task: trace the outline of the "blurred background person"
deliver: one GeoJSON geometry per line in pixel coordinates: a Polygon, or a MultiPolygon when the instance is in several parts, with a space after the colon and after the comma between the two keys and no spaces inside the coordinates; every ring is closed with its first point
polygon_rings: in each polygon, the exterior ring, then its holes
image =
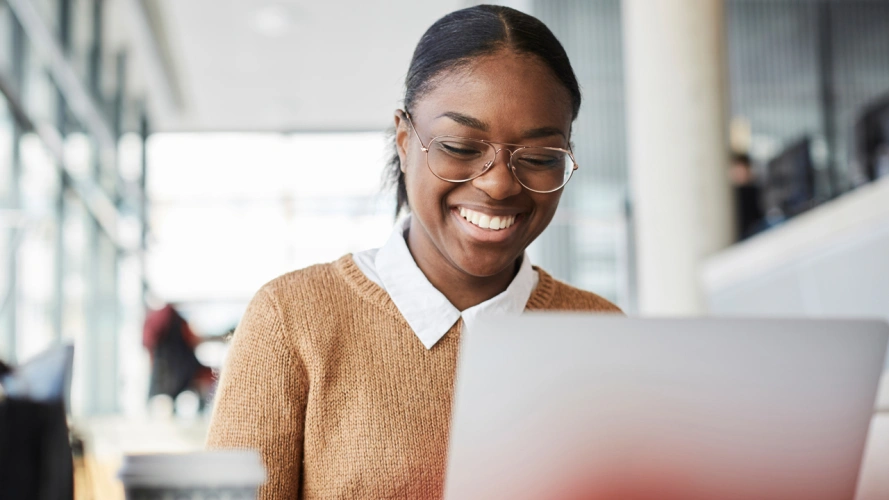
{"type": "Polygon", "coordinates": [[[147,313],[143,333],[143,344],[151,356],[151,371],[148,397],[153,398],[159,395],[164,395],[174,400],[187,389],[201,396],[201,407],[205,404],[211,392],[213,383],[213,375],[209,367],[202,365],[195,355],[195,349],[201,341],[192,331],[187,322],[170,303],[158,310],[152,310],[147,313]]]}
{"type": "Polygon", "coordinates": [[[757,183],[749,155],[742,153],[736,153],[732,155],[729,176],[733,187],[735,200],[735,216],[737,223],[737,229],[738,239],[744,239],[754,234],[760,230],[764,214],[761,207],[760,189],[757,183]]]}

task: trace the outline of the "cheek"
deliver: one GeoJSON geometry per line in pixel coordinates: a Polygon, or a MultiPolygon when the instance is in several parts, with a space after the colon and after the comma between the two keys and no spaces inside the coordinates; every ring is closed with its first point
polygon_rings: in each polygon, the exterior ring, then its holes
{"type": "Polygon", "coordinates": [[[401,167],[404,177],[405,187],[407,192],[409,204],[412,212],[421,206],[420,202],[423,198],[423,190],[420,184],[422,184],[422,173],[420,169],[422,165],[419,161],[418,153],[422,156],[422,152],[416,152],[409,149],[401,160],[401,167]]]}
{"type": "Polygon", "coordinates": [[[536,208],[543,214],[553,215],[558,207],[563,190],[561,190],[554,193],[542,194],[538,193],[534,193],[533,198],[536,208]]]}
{"type": "Polygon", "coordinates": [[[563,191],[561,190],[555,193],[543,194],[534,193],[533,198],[536,210],[536,226],[533,230],[535,238],[548,226],[554,215],[558,207],[561,196],[563,191]]]}
{"type": "Polygon", "coordinates": [[[410,155],[404,167],[405,175],[405,183],[412,212],[416,214],[428,214],[439,210],[447,186],[442,186],[443,182],[432,174],[426,166],[425,159],[421,150],[418,155],[410,155]]]}

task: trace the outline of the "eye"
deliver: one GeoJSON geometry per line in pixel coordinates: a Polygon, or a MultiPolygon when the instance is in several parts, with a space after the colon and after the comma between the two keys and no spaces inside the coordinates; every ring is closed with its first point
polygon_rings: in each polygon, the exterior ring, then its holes
{"type": "Polygon", "coordinates": [[[465,141],[449,140],[436,141],[436,146],[439,151],[456,159],[465,160],[471,160],[476,159],[484,155],[486,146],[485,144],[465,141]]]}
{"type": "Polygon", "coordinates": [[[553,169],[564,168],[566,154],[557,151],[537,150],[532,151],[524,151],[513,160],[517,167],[532,170],[544,171],[553,169]]]}

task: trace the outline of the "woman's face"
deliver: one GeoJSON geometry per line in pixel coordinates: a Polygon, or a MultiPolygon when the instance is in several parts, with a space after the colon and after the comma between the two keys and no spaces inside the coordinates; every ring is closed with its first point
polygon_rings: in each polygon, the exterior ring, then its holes
{"type": "MultiPolygon", "coordinates": [[[[534,193],[522,187],[507,167],[508,150],[499,151],[493,166],[483,175],[467,182],[455,183],[440,180],[429,169],[421,145],[407,120],[396,114],[396,140],[412,214],[409,242],[412,253],[422,268],[424,263],[441,266],[476,277],[486,277],[514,270],[514,265],[525,249],[547,226],[555,213],[562,190],[546,194],[534,193]],[[467,210],[491,217],[514,218],[514,223],[506,229],[483,229],[460,215],[467,210]]],[[[487,140],[500,147],[500,143],[568,148],[572,113],[570,95],[548,67],[535,57],[503,51],[477,60],[439,77],[432,88],[419,99],[411,110],[411,119],[425,146],[435,136],[450,135],[487,140]]]]}

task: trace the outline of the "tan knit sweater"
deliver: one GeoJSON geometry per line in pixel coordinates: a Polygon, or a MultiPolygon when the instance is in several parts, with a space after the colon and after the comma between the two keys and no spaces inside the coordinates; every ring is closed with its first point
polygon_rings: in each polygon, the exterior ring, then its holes
{"type": "MultiPolygon", "coordinates": [[[[365,276],[348,255],[333,263],[320,265],[286,274],[265,285],[252,300],[234,336],[218,389],[208,440],[208,448],[258,448],[268,472],[268,481],[260,490],[259,499],[324,498],[369,498],[428,499],[442,497],[453,383],[460,332],[460,321],[430,350],[425,349],[384,290],[365,276]]],[[[598,296],[561,283],[539,269],[539,281],[527,304],[527,310],[575,310],[619,312],[613,304],[598,296]]]]}

